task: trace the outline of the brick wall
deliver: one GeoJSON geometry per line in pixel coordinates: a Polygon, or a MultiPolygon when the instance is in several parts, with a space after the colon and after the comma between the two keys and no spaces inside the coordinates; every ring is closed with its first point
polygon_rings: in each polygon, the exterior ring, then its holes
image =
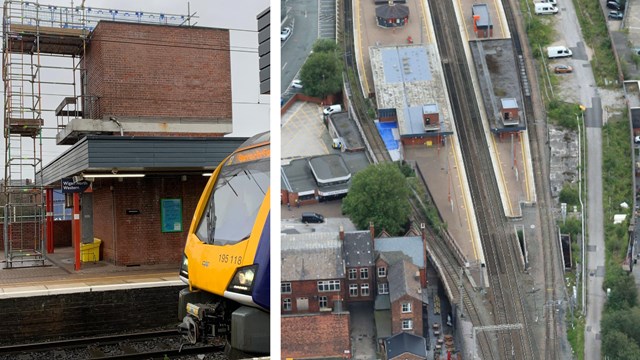
{"type": "Polygon", "coordinates": [[[27,297],[0,300],[0,322],[4,325],[0,330],[0,343],[13,344],[37,341],[52,340],[62,336],[69,338],[84,335],[102,335],[115,332],[148,329],[166,326],[177,325],[178,293],[183,286],[178,287],[166,287],[100,292],[91,292],[49,296],[27,297]]]}
{"type": "MultiPolygon", "coordinates": [[[[13,233],[13,237],[12,245],[16,248],[20,248],[19,240],[21,235],[23,235],[25,240],[25,245],[30,245],[32,249],[32,243],[35,236],[36,227],[35,223],[23,223],[21,224],[14,224],[12,231],[13,233]]],[[[71,246],[71,220],[66,221],[54,221],[54,244],[56,247],[71,246]]],[[[0,222],[0,243],[4,245],[4,224],[0,222]]]]}
{"type": "Polygon", "coordinates": [[[378,293],[378,287],[383,283],[388,284],[388,276],[386,275],[382,277],[381,278],[378,274],[378,268],[383,266],[386,270],[387,275],[388,273],[389,267],[388,263],[380,258],[378,258],[375,263],[376,288],[375,290],[377,295],[378,293]]]}
{"type": "Polygon", "coordinates": [[[350,337],[349,320],[350,316],[348,312],[339,314],[323,314],[311,315],[283,316],[281,320],[281,358],[314,358],[343,357],[345,354],[345,350],[351,350],[350,337]]]}
{"type": "MultiPolygon", "coordinates": [[[[9,237],[11,240],[11,244],[14,249],[35,249],[34,243],[41,239],[43,235],[36,233],[45,231],[43,223],[38,226],[35,222],[23,222],[21,223],[13,223],[10,227],[10,231],[9,237]]],[[[4,225],[3,222],[0,226],[0,237],[2,240],[2,244],[4,244],[4,225]]]]}
{"type": "Polygon", "coordinates": [[[356,270],[357,278],[354,280],[349,280],[349,269],[352,269],[347,267],[346,277],[346,281],[345,292],[348,301],[373,301],[374,297],[373,295],[378,291],[373,284],[373,280],[376,276],[374,272],[375,267],[371,266],[367,267],[351,267],[356,270]],[[357,296],[351,296],[350,289],[351,284],[357,285],[358,289],[358,293],[357,296]],[[368,279],[361,279],[361,268],[366,268],[368,271],[368,279]],[[369,288],[369,296],[363,296],[362,293],[363,284],[367,284],[369,288]]]}
{"type": "Polygon", "coordinates": [[[340,291],[319,292],[317,282],[316,280],[309,280],[307,281],[297,281],[291,282],[291,293],[282,293],[281,296],[281,304],[280,304],[283,315],[289,314],[308,313],[317,313],[320,311],[319,302],[319,298],[323,296],[327,297],[327,303],[328,307],[333,308],[335,307],[334,302],[345,298],[345,284],[344,280],[341,280],[341,284],[340,291]],[[309,307],[307,311],[298,309],[297,302],[297,298],[307,298],[309,307]],[[285,311],[282,307],[285,298],[291,299],[292,307],[291,311],[285,311]]]}
{"type": "Polygon", "coordinates": [[[222,120],[226,123],[232,122],[229,38],[228,30],[205,28],[194,28],[101,21],[93,32],[86,51],[87,86],[85,94],[96,102],[90,108],[85,109],[85,117],[100,118],[112,116],[131,117],[165,117],[208,118],[202,121],[222,120]]]}
{"type": "Polygon", "coordinates": [[[115,179],[104,179],[96,180],[93,185],[94,207],[94,236],[102,240],[102,259],[118,265],[180,264],[187,235],[195,209],[208,178],[203,176],[191,175],[185,182],[181,181],[180,176],[166,177],[125,178],[123,182],[119,182],[115,179]],[[161,198],[182,198],[182,232],[162,232],[161,223],[161,209],[160,202],[161,198]],[[127,214],[127,210],[137,210],[141,213],[135,215],[127,214]]]}
{"type": "Polygon", "coordinates": [[[404,331],[410,333],[420,336],[423,334],[422,311],[422,302],[408,295],[404,295],[391,303],[392,327],[392,334],[396,334],[404,331]],[[413,320],[413,330],[402,330],[402,320],[413,320]],[[411,313],[402,313],[402,303],[411,303],[411,313]]]}

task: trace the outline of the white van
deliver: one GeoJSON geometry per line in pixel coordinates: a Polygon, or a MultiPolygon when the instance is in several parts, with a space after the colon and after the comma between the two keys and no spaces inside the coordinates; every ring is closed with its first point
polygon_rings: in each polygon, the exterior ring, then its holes
{"type": "Polygon", "coordinates": [[[557,0],[542,0],[543,3],[548,3],[553,5],[557,5],[557,0]]]}
{"type": "Polygon", "coordinates": [[[340,104],[336,104],[324,108],[323,110],[323,114],[325,115],[329,115],[335,112],[341,112],[342,110],[342,108],[340,104]]]}
{"type": "Polygon", "coordinates": [[[555,14],[558,12],[558,8],[555,6],[549,3],[535,3],[535,13],[539,15],[544,14],[555,14]]]}
{"type": "Polygon", "coordinates": [[[551,46],[547,48],[548,56],[549,59],[567,57],[571,57],[572,55],[572,51],[565,46],[551,46]]]}

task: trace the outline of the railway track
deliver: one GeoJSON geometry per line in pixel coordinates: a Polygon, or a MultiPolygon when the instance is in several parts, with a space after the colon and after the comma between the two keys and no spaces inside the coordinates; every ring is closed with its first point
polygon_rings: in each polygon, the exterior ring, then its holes
{"type": "Polygon", "coordinates": [[[183,346],[182,335],[175,329],[127,334],[111,335],[54,341],[4,346],[0,347],[0,359],[13,359],[20,354],[33,354],[36,358],[49,359],[58,358],[97,359],[142,359],[165,358],[165,356],[176,356],[193,355],[224,351],[224,345],[196,346],[183,346]]]}
{"type": "MultiPolygon", "coordinates": [[[[554,229],[553,220],[553,215],[550,210],[553,206],[550,191],[548,159],[546,142],[546,126],[538,126],[535,120],[534,102],[529,80],[521,78],[521,85],[524,90],[524,109],[530,136],[530,144],[534,174],[540,174],[535,178],[536,190],[538,201],[538,213],[543,249],[545,288],[546,313],[544,314],[546,330],[545,343],[545,360],[560,359],[557,323],[555,307],[555,301],[558,297],[558,291],[556,287],[556,267],[558,263],[558,249],[553,245],[553,241],[557,236],[554,229]]],[[[511,0],[502,0],[503,6],[508,26],[510,30],[517,63],[521,64],[522,73],[527,74],[524,58],[532,58],[529,50],[527,55],[521,41],[521,35],[522,23],[517,21],[514,10],[519,5],[511,0]]]]}
{"type": "Polygon", "coordinates": [[[463,157],[470,184],[472,198],[474,202],[480,235],[485,252],[490,284],[490,300],[496,325],[522,324],[522,330],[504,330],[496,332],[496,346],[492,346],[491,357],[502,359],[537,359],[531,344],[531,337],[527,325],[527,318],[524,311],[523,294],[520,289],[518,276],[520,269],[515,261],[518,250],[516,246],[515,231],[510,227],[501,211],[502,207],[495,178],[490,170],[492,166],[478,108],[464,51],[463,43],[457,26],[450,26],[457,23],[452,3],[429,0],[434,27],[441,30],[435,34],[442,59],[445,78],[451,100],[463,157]]]}
{"type": "Polygon", "coordinates": [[[353,81],[347,76],[346,80],[348,89],[348,95],[356,114],[357,120],[360,125],[373,154],[374,159],[372,159],[375,163],[382,162],[390,162],[391,158],[381,137],[377,130],[375,123],[369,119],[366,112],[367,106],[361,91],[361,87],[357,76],[358,72],[355,57],[355,46],[353,30],[353,1],[344,0],[340,0],[339,3],[344,9],[342,39],[345,62],[345,67],[347,71],[357,75],[353,81]]]}

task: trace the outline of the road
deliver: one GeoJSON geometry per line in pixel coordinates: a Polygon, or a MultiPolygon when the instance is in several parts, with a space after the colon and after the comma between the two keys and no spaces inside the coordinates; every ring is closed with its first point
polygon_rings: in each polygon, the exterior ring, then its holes
{"type": "Polygon", "coordinates": [[[293,28],[293,33],[285,42],[281,42],[281,93],[285,94],[294,78],[304,63],[311,52],[312,47],[318,36],[318,0],[287,0],[285,4],[285,8],[288,13],[287,19],[284,25],[293,28]]]}
{"type": "Polygon", "coordinates": [[[561,6],[562,11],[557,15],[556,28],[558,34],[562,34],[563,38],[559,45],[565,45],[571,48],[574,54],[573,58],[570,62],[574,69],[574,75],[579,83],[576,89],[580,103],[588,108],[585,114],[586,140],[586,157],[587,171],[584,175],[587,186],[587,207],[586,220],[587,234],[586,305],[586,318],[584,360],[601,360],[600,322],[605,298],[602,291],[602,284],[604,277],[604,241],[602,191],[602,108],[595,81],[576,14],[573,2],[565,1],[561,6]]]}

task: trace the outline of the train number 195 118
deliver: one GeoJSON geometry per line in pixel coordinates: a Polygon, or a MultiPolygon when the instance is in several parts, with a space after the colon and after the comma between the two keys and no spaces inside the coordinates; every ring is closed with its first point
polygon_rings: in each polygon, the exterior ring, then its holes
{"type": "Polygon", "coordinates": [[[240,265],[242,261],[242,256],[237,256],[225,254],[220,254],[219,257],[219,262],[224,263],[228,263],[240,265]]]}

